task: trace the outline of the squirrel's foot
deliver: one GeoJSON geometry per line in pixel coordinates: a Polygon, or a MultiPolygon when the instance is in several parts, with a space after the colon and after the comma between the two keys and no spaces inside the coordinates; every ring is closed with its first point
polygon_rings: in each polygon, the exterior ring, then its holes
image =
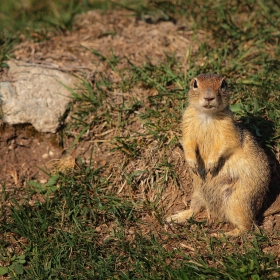
{"type": "Polygon", "coordinates": [[[241,235],[243,232],[244,234],[244,230],[238,229],[240,228],[234,228],[236,229],[223,233],[214,233],[210,235],[212,237],[221,238],[225,236],[228,237],[237,237],[241,235]]]}
{"type": "Polygon", "coordinates": [[[180,223],[178,224],[182,223],[187,222],[185,221],[193,216],[193,210],[189,209],[188,210],[182,211],[176,214],[170,216],[166,218],[165,222],[170,223],[180,223]]]}

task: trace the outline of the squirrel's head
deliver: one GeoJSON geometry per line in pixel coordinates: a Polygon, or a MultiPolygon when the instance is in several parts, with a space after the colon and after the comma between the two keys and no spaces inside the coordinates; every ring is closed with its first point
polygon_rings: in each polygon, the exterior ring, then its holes
{"type": "Polygon", "coordinates": [[[189,106],[193,107],[201,112],[212,114],[218,112],[224,111],[229,105],[230,95],[228,91],[228,85],[225,79],[219,75],[213,74],[201,74],[194,78],[193,78],[190,84],[190,89],[188,95],[189,102],[189,106]]]}

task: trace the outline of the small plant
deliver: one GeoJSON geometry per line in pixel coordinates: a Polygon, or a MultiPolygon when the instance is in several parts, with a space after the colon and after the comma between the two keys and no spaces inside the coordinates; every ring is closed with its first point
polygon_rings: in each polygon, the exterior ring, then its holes
{"type": "Polygon", "coordinates": [[[12,276],[16,278],[18,276],[22,275],[24,272],[24,266],[23,266],[26,262],[26,257],[25,255],[21,255],[17,256],[18,255],[14,255],[10,258],[6,256],[1,256],[0,259],[1,262],[7,264],[4,266],[0,266],[0,276],[3,276],[8,274],[8,273],[12,276]]]}
{"type": "Polygon", "coordinates": [[[56,184],[59,177],[59,175],[52,175],[48,181],[44,184],[36,182],[37,181],[30,180],[28,183],[29,186],[32,187],[32,190],[38,193],[45,193],[49,194],[53,192],[54,192],[59,189],[59,186],[56,184]]]}

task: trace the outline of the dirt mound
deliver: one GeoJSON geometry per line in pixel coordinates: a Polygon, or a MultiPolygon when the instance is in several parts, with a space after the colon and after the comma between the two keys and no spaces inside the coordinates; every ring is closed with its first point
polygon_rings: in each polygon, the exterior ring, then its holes
{"type": "Polygon", "coordinates": [[[175,55],[178,59],[186,61],[190,52],[195,53],[198,48],[197,42],[205,41],[210,35],[202,31],[196,31],[195,35],[191,24],[186,21],[179,21],[175,24],[170,21],[161,21],[156,24],[150,24],[144,21],[136,19],[133,13],[125,11],[113,11],[103,14],[97,11],[91,11],[77,17],[72,31],[62,35],[50,38],[46,41],[40,43],[36,43],[28,40],[18,46],[14,50],[15,58],[29,63],[42,64],[47,67],[57,68],[66,71],[102,71],[106,70],[107,66],[103,59],[94,54],[92,50],[97,51],[106,57],[110,58],[113,56],[125,56],[133,63],[141,65],[145,62],[150,61],[157,63],[166,59],[166,54],[175,55]]]}

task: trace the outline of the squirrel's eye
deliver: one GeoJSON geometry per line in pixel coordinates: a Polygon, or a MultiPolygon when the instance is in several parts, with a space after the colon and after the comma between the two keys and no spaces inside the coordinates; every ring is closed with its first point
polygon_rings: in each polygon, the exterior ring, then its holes
{"type": "Polygon", "coordinates": [[[227,82],[224,80],[223,80],[221,84],[221,89],[226,90],[228,86],[227,82]]]}
{"type": "Polygon", "coordinates": [[[198,88],[197,81],[198,80],[194,80],[193,88],[194,86],[194,88],[198,88]]]}

